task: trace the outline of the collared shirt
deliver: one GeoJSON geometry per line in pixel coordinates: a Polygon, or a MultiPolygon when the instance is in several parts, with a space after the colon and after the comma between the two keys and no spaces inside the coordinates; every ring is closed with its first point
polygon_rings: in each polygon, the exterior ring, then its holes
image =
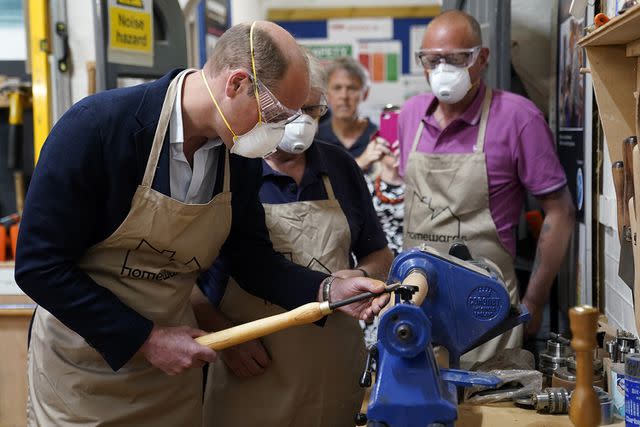
{"type": "Polygon", "coordinates": [[[347,150],[352,157],[355,158],[359,157],[364,151],[368,145],[373,135],[378,130],[377,126],[369,121],[366,128],[350,148],[347,149],[333,131],[331,120],[327,120],[320,124],[316,135],[317,139],[330,144],[341,147],[347,150]]]}
{"type": "MultiPolygon", "coordinates": [[[[262,183],[259,194],[261,203],[278,204],[327,199],[323,178],[325,174],[329,177],[334,193],[345,215],[350,229],[351,237],[350,252],[359,260],[374,252],[387,247],[387,240],[376,215],[368,188],[361,171],[355,161],[341,148],[315,140],[306,152],[306,167],[299,186],[294,179],[273,169],[263,159],[262,183]]],[[[213,303],[220,302],[228,279],[224,262],[218,259],[208,271],[199,278],[200,287],[213,303]]],[[[354,260],[350,260],[352,267],[354,260]]]]}
{"type": "Polygon", "coordinates": [[[267,162],[263,160],[263,179],[259,195],[262,203],[277,204],[327,199],[327,195],[322,177],[326,174],[329,178],[336,197],[347,219],[351,233],[351,251],[357,259],[361,259],[369,254],[386,246],[386,238],[378,221],[363,174],[355,162],[350,157],[343,155],[344,151],[333,146],[316,140],[306,152],[306,167],[299,186],[294,179],[271,168],[267,162]]]}
{"type": "Polygon", "coordinates": [[[183,152],[184,134],[181,105],[182,84],[178,90],[170,120],[169,130],[170,134],[170,185],[171,197],[182,202],[192,204],[205,204],[211,200],[217,170],[219,150],[213,149],[222,145],[222,139],[209,140],[194,153],[192,169],[183,152]]]}
{"type": "MultiPolygon", "coordinates": [[[[558,159],[552,134],[542,114],[531,101],[512,93],[494,89],[487,125],[485,147],[488,178],[490,211],[503,245],[511,254],[515,254],[515,238],[514,231],[518,224],[526,190],[535,196],[542,196],[558,190],[565,186],[567,181],[564,171],[558,159]]],[[[421,121],[425,124],[416,151],[423,153],[471,153],[476,142],[482,102],[486,88],[483,83],[468,110],[442,130],[433,115],[438,102],[433,94],[427,93],[414,96],[404,104],[399,117],[399,127],[401,150],[400,173],[404,175],[416,132],[421,121]]]]}

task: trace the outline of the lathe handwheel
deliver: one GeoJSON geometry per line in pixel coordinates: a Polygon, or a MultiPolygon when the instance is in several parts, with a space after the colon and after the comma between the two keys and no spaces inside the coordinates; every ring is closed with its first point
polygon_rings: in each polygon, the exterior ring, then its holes
{"type": "Polygon", "coordinates": [[[431,326],[429,321],[422,309],[414,305],[408,304],[400,304],[395,306],[382,316],[378,329],[378,339],[386,350],[395,355],[402,357],[413,357],[424,351],[431,338],[430,334],[431,326]]]}

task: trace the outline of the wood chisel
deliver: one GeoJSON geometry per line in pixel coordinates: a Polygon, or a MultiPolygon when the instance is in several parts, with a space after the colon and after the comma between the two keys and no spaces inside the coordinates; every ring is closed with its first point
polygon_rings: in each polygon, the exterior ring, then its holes
{"type": "Polygon", "coordinates": [[[337,308],[384,294],[397,291],[414,292],[418,291],[417,287],[394,284],[386,287],[382,293],[367,292],[347,299],[331,303],[327,301],[308,303],[290,311],[260,319],[199,337],[194,339],[199,343],[215,350],[220,350],[277,332],[291,327],[313,323],[336,310],[337,308]]]}
{"type": "MultiPolygon", "coordinates": [[[[625,139],[623,143],[623,168],[624,174],[623,197],[624,205],[623,207],[622,236],[620,240],[621,247],[620,254],[619,269],[618,273],[621,279],[633,290],[634,280],[634,272],[633,249],[631,243],[631,232],[629,218],[629,211],[628,207],[629,201],[634,195],[634,174],[633,172],[635,167],[632,153],[634,148],[637,144],[637,139],[634,135],[625,139]]],[[[614,186],[617,178],[614,174],[614,186]]],[[[616,197],[618,197],[618,190],[616,187],[616,197]]]]}

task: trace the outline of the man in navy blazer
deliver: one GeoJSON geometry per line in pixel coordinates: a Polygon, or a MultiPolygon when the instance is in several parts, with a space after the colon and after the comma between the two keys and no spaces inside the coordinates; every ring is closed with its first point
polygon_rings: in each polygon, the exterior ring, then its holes
{"type": "MultiPolygon", "coordinates": [[[[98,351],[115,372],[141,350],[150,362],[166,372],[175,373],[176,361],[188,351],[189,361],[182,369],[200,366],[202,359],[211,360],[216,356],[194,344],[193,337],[180,329],[158,326],[125,304],[111,292],[97,283],[76,264],[89,248],[110,236],[124,220],[131,207],[131,201],[144,173],[162,105],[168,86],[179,70],[174,70],[157,81],[129,88],[106,91],[86,98],[74,105],[56,124],[44,145],[29,188],[20,230],[16,263],[16,282],[30,297],[98,351]],[[190,343],[190,350],[184,350],[186,341],[190,343]]],[[[232,276],[249,292],[288,309],[323,298],[324,287],[333,301],[368,291],[381,292],[381,284],[362,278],[326,280],[328,275],[299,267],[273,251],[264,222],[264,212],[258,198],[262,168],[261,160],[231,154],[232,227],[221,252],[231,263],[232,276]]],[[[212,56],[205,67],[208,83],[220,106],[214,105],[203,87],[200,72],[186,75],[183,88],[184,152],[189,159],[187,142],[192,142],[190,155],[208,140],[219,138],[225,143],[216,149],[217,176],[210,195],[219,194],[222,187],[225,150],[234,146],[233,130],[238,136],[248,133],[257,123],[256,100],[250,67],[230,68],[212,56]]],[[[309,85],[307,72],[291,59],[269,90],[287,108],[297,110],[306,98],[309,85]]],[[[172,198],[169,134],[167,130],[152,188],[172,198]]],[[[274,24],[263,22],[258,26],[272,38],[280,52],[294,52],[297,46],[289,34],[274,24]]],[[[379,311],[383,297],[364,305],[351,305],[344,310],[355,317],[367,318],[379,311]]],[[[257,76],[273,57],[273,52],[256,53],[257,76]]]]}

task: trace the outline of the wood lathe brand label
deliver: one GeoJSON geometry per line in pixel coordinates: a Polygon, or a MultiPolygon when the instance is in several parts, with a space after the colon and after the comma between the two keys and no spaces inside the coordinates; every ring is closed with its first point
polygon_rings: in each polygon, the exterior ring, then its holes
{"type": "Polygon", "coordinates": [[[471,312],[476,319],[481,320],[490,320],[497,316],[502,310],[502,301],[497,295],[496,291],[490,287],[486,286],[477,286],[470,294],[467,300],[467,305],[471,308],[471,312]]]}
{"type": "Polygon", "coordinates": [[[144,66],[152,66],[154,42],[153,27],[152,0],[109,0],[108,14],[109,18],[109,61],[124,64],[144,66]]]}

